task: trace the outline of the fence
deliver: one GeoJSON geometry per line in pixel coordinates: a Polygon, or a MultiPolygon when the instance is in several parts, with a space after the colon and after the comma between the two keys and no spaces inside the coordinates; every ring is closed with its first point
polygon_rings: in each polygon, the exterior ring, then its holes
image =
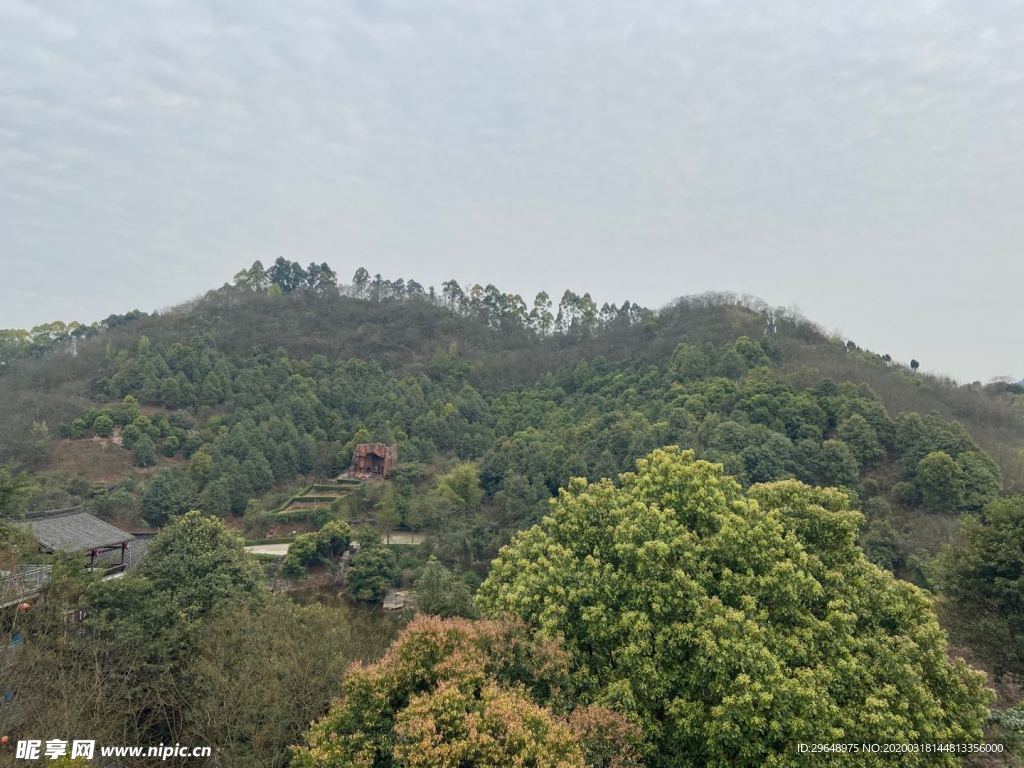
{"type": "Polygon", "coordinates": [[[0,578],[0,605],[5,605],[35,594],[41,590],[43,586],[49,582],[52,574],[52,566],[47,565],[20,567],[16,573],[5,572],[0,578]]]}

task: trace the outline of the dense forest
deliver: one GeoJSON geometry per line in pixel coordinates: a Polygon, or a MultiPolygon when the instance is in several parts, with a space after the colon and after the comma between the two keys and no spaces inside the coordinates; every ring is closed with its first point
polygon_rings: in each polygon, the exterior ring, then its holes
{"type": "MultiPolygon", "coordinates": [[[[1001,753],[907,752],[898,757],[905,765],[1016,764],[1024,735],[1019,675],[1024,674],[1024,610],[1020,598],[1024,547],[1024,387],[1013,383],[957,384],[828,334],[795,311],[724,293],[685,298],[655,312],[628,300],[613,305],[571,290],[527,300],[494,287],[445,282],[439,289],[358,269],[346,285],[329,266],[282,260],[241,270],[231,283],[177,308],[0,334],[0,568],[46,562],[54,573],[40,600],[4,609],[5,632],[20,643],[0,667],[12,706],[0,706],[0,722],[10,733],[85,731],[108,743],[210,743],[218,752],[212,765],[385,766],[743,766],[796,764],[799,744],[852,742],[1002,745],[1001,753]],[[27,511],[79,507],[128,531],[158,531],[139,569],[106,581],[75,556],[42,554],[19,522],[27,511]],[[359,443],[397,445],[399,462],[387,480],[337,486],[359,443]],[[394,589],[414,595],[412,609],[384,616],[379,603],[394,589]],[[244,547],[287,543],[285,557],[255,556],[244,547]]],[[[877,755],[832,755],[836,764],[882,765],[877,755]]]]}

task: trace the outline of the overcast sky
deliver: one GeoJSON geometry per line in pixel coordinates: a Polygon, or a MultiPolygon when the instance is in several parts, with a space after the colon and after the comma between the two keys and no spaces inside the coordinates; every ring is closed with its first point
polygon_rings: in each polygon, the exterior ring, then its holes
{"type": "Polygon", "coordinates": [[[982,0],[952,2],[545,0],[370,0],[47,2],[0,1],[0,327],[22,327],[54,319],[93,321],[116,311],[165,307],[221,284],[256,258],[328,261],[347,279],[356,267],[436,285],[450,277],[519,292],[589,290],[599,301],[629,298],[656,307],[679,295],[719,289],[754,293],[777,305],[798,305],[808,317],[868,347],[968,381],[1024,372],[1021,299],[1024,269],[1024,3],[982,0]]]}

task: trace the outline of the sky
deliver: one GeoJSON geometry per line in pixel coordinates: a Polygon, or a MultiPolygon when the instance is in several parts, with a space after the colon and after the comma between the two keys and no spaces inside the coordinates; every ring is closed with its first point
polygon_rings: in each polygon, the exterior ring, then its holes
{"type": "Polygon", "coordinates": [[[171,306],[222,284],[254,260],[328,261],[345,279],[360,265],[391,278],[490,283],[530,298],[539,289],[589,291],[599,302],[629,299],[656,308],[681,295],[726,289],[790,307],[863,346],[965,381],[1024,374],[1020,300],[1024,267],[1024,3],[986,0],[815,0],[433,0],[290,0],[286,3],[233,0],[0,0],[0,327],[25,327],[54,319],[92,321],[116,312],[171,306]]]}

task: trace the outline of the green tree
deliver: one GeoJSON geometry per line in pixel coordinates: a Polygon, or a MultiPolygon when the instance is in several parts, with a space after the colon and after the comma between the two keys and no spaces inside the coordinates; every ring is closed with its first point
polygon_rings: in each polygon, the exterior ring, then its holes
{"type": "Polygon", "coordinates": [[[861,466],[866,467],[873,466],[884,458],[885,452],[874,430],[862,415],[856,413],[839,423],[837,431],[838,437],[847,445],[861,466]]]}
{"type": "Polygon", "coordinates": [[[531,328],[537,333],[542,336],[549,336],[554,327],[554,317],[552,313],[552,303],[549,294],[544,291],[540,291],[536,296],[533,303],[533,307],[529,316],[531,328]]]}
{"type": "Polygon", "coordinates": [[[460,616],[472,618],[477,614],[471,593],[467,584],[432,556],[429,559],[415,585],[417,607],[424,613],[447,617],[460,616]]]}
{"type": "Polygon", "coordinates": [[[336,560],[346,551],[353,537],[352,528],[344,521],[329,521],[316,533],[317,549],[322,557],[329,560],[336,560]]]}
{"type": "Polygon", "coordinates": [[[195,498],[194,489],[188,477],[178,469],[164,469],[148,485],[142,495],[141,504],[142,517],[149,526],[158,527],[165,525],[172,517],[186,513],[193,506],[195,498]]]}
{"type": "Polygon", "coordinates": [[[1017,496],[992,502],[986,507],[982,516],[966,516],[962,522],[957,542],[946,546],[938,558],[938,582],[945,600],[946,614],[955,638],[969,645],[999,673],[1008,672],[1024,675],[1024,497],[1017,496]]]}
{"type": "Polygon", "coordinates": [[[93,429],[97,435],[104,438],[109,437],[113,434],[114,422],[110,415],[106,413],[100,413],[94,420],[92,424],[93,429]]]}
{"type": "Polygon", "coordinates": [[[135,442],[131,449],[132,453],[133,462],[136,466],[143,467],[152,466],[156,461],[156,447],[154,441],[147,434],[142,434],[135,442]]]}
{"type": "Polygon", "coordinates": [[[315,533],[304,533],[295,537],[289,545],[286,555],[282,562],[282,574],[289,578],[301,578],[305,576],[307,567],[318,564],[323,561],[318,549],[318,541],[315,533]]]}
{"type": "Polygon", "coordinates": [[[22,473],[14,476],[6,466],[0,466],[0,519],[16,517],[22,513],[24,504],[31,492],[32,485],[28,475],[22,473]]]}
{"type": "Polygon", "coordinates": [[[838,487],[842,486],[851,487],[856,486],[859,480],[859,464],[851,449],[842,440],[827,440],[822,444],[820,458],[820,482],[825,485],[838,487]]]}
{"type": "Polygon", "coordinates": [[[191,511],[171,521],[152,541],[142,567],[142,574],[158,593],[189,618],[198,618],[206,615],[217,605],[227,602],[249,604],[261,601],[265,592],[263,574],[258,562],[244,550],[244,540],[216,519],[196,511],[191,511]]]}
{"type": "MultiPolygon", "coordinates": [[[[543,523],[517,536],[500,554],[476,598],[485,615],[515,614],[546,635],[563,637],[585,698],[637,716],[648,737],[648,758],[652,766],[740,766],[796,764],[798,743],[848,741],[977,741],[989,702],[982,678],[961,662],[950,662],[929,598],[914,586],[896,580],[867,561],[855,543],[860,514],[849,510],[846,493],[833,489],[813,489],[793,480],[755,486],[746,493],[716,465],[695,460],[693,453],[666,448],[637,462],[637,472],[620,475],[620,484],[573,479],[543,523]]],[[[958,756],[907,755],[906,765],[958,765],[958,756]]],[[[874,765],[875,756],[850,756],[850,765],[874,765]]]]}
{"type": "Polygon", "coordinates": [[[903,563],[904,554],[900,539],[888,518],[877,518],[870,521],[860,538],[860,543],[869,561],[890,572],[903,563]]]}
{"type": "Polygon", "coordinates": [[[362,602],[380,602],[397,575],[397,561],[392,551],[385,545],[373,545],[362,548],[352,556],[346,575],[346,591],[351,599],[362,602]]]}
{"type": "Polygon", "coordinates": [[[668,370],[676,380],[687,380],[701,378],[707,374],[710,362],[707,355],[699,346],[683,342],[677,345],[669,361],[668,370]]]}
{"type": "Polygon", "coordinates": [[[917,483],[924,504],[929,508],[940,511],[951,511],[961,506],[966,488],[962,469],[950,455],[941,451],[933,451],[918,462],[916,473],[917,483]]]}
{"type": "Polygon", "coordinates": [[[228,516],[232,510],[232,499],[230,485],[226,477],[219,477],[208,482],[199,497],[198,505],[203,512],[221,518],[228,516]]]}
{"type": "Polygon", "coordinates": [[[363,267],[359,267],[355,272],[352,281],[352,287],[354,295],[358,298],[366,298],[366,294],[370,279],[370,273],[363,267]]]}
{"type": "Polygon", "coordinates": [[[472,463],[462,463],[457,465],[449,471],[438,478],[437,488],[441,493],[450,492],[457,500],[459,513],[464,514],[475,511],[479,508],[484,496],[483,490],[480,484],[478,467],[472,463]]]}
{"type": "Polygon", "coordinates": [[[998,467],[992,459],[978,451],[966,451],[957,456],[956,461],[961,470],[964,484],[964,490],[961,504],[961,508],[968,511],[977,512],[1000,495],[1002,488],[1002,478],[998,467]]]}
{"type": "Polygon", "coordinates": [[[375,506],[375,511],[378,522],[384,529],[385,541],[390,544],[390,534],[402,520],[395,491],[393,485],[387,484],[375,506]]]}

